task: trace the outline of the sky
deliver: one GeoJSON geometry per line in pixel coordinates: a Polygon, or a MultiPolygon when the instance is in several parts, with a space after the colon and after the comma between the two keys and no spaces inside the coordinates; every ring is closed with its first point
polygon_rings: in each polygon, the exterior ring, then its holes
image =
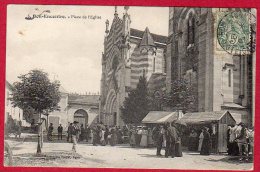
{"type": "MultiPolygon", "coordinates": [[[[105,21],[108,19],[111,25],[114,15],[115,7],[111,6],[80,6],[20,5],[8,5],[7,18],[7,40],[6,63],[6,79],[11,83],[18,81],[17,75],[28,73],[31,69],[41,69],[49,74],[50,79],[56,79],[60,81],[63,88],[70,93],[77,93],[81,94],[88,93],[97,93],[100,91],[101,67],[101,58],[104,47],[105,25],[105,21]],[[25,16],[37,14],[45,10],[50,10],[49,15],[63,15],[67,17],[66,19],[54,18],[35,18],[32,20],[25,20],[25,16]],[[75,18],[72,16],[100,16],[100,19],[91,19],[75,18]]],[[[131,17],[131,23],[130,27],[136,29],[143,30],[148,27],[150,32],[167,36],[168,34],[168,7],[131,7],[128,11],[131,17]]],[[[117,7],[119,17],[122,18],[125,7],[117,7]]]]}

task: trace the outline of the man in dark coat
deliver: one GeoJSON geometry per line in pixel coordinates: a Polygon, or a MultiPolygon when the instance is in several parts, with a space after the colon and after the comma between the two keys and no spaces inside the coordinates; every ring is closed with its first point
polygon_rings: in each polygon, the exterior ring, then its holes
{"type": "Polygon", "coordinates": [[[170,126],[168,123],[169,127],[167,129],[168,133],[169,131],[170,141],[171,139],[170,143],[171,141],[170,150],[170,154],[173,159],[175,156],[175,145],[177,141],[178,137],[177,131],[173,124],[173,122],[170,126]]]}
{"type": "Polygon", "coordinates": [[[171,125],[168,123],[165,125],[164,126],[165,133],[164,133],[166,141],[165,154],[165,156],[167,159],[170,154],[171,156],[171,146],[172,142],[171,144],[171,138],[170,134],[168,130],[168,127],[171,125]]]}
{"type": "Polygon", "coordinates": [[[208,131],[208,128],[204,127],[202,130],[204,138],[203,139],[202,145],[200,153],[202,155],[210,155],[210,135],[208,131]]]}
{"type": "Polygon", "coordinates": [[[67,138],[67,142],[72,142],[72,132],[73,128],[72,123],[67,123],[69,124],[67,132],[68,133],[67,138]]]}
{"type": "Polygon", "coordinates": [[[163,134],[162,129],[163,131],[163,126],[161,126],[157,125],[153,130],[152,133],[152,137],[156,144],[157,150],[156,156],[157,154],[157,156],[161,156],[161,152],[163,140],[163,134]]]}
{"type": "Polygon", "coordinates": [[[54,127],[53,129],[53,123],[50,123],[50,125],[48,129],[48,140],[51,141],[53,140],[52,136],[53,132],[54,127]]]}
{"type": "Polygon", "coordinates": [[[57,130],[58,130],[58,140],[61,139],[62,141],[62,135],[63,129],[62,124],[60,124],[57,130]]]}

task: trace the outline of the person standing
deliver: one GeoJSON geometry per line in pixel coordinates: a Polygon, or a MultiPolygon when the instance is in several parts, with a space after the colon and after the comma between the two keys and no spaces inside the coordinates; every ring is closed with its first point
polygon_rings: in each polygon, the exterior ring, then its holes
{"type": "Polygon", "coordinates": [[[113,128],[111,130],[111,136],[110,145],[113,146],[117,144],[117,135],[116,130],[117,129],[113,128]]]}
{"type": "Polygon", "coordinates": [[[93,129],[90,129],[90,133],[89,136],[90,142],[88,143],[93,144],[94,134],[93,133],[93,129]]]}
{"type": "Polygon", "coordinates": [[[53,123],[50,123],[50,125],[48,129],[48,140],[51,141],[52,141],[53,138],[52,137],[54,127],[53,129],[53,123]]]}
{"type": "Polygon", "coordinates": [[[135,147],[136,142],[135,137],[136,132],[135,128],[131,128],[133,129],[130,129],[129,134],[129,138],[130,138],[129,142],[131,147],[135,147]]]}
{"type": "Polygon", "coordinates": [[[103,146],[107,145],[106,144],[105,137],[105,130],[102,128],[100,132],[101,134],[100,144],[103,146]]]}
{"type": "Polygon", "coordinates": [[[158,156],[162,156],[161,153],[162,146],[163,140],[163,126],[161,126],[157,125],[153,130],[152,133],[153,133],[152,137],[153,135],[153,140],[155,141],[157,149],[156,155],[158,156]]]}
{"type": "Polygon", "coordinates": [[[148,145],[147,139],[148,135],[148,131],[144,128],[143,127],[141,141],[140,142],[140,146],[146,148],[148,145]]]}
{"type": "Polygon", "coordinates": [[[168,122],[165,126],[164,124],[164,130],[165,130],[164,134],[165,140],[165,156],[167,159],[170,154],[171,156],[171,153],[172,149],[171,151],[172,142],[169,130],[168,129],[170,126],[168,122]]]}
{"type": "Polygon", "coordinates": [[[72,133],[73,125],[72,127],[73,124],[72,123],[68,123],[69,125],[68,124],[67,135],[67,142],[72,142],[72,133]]]}
{"type": "Polygon", "coordinates": [[[61,123],[57,129],[58,131],[58,140],[61,139],[62,141],[62,136],[63,128],[61,123]]]}
{"type": "Polygon", "coordinates": [[[188,149],[189,151],[193,151],[197,150],[197,144],[198,138],[197,140],[198,136],[194,129],[193,128],[189,136],[189,145],[188,149]]]}
{"type": "Polygon", "coordinates": [[[151,128],[148,128],[148,136],[147,141],[148,143],[148,147],[153,147],[154,143],[152,137],[152,132],[151,128]]]}
{"type": "Polygon", "coordinates": [[[248,145],[247,140],[248,136],[248,132],[244,124],[242,123],[240,123],[239,125],[241,128],[239,132],[238,130],[238,136],[236,138],[238,145],[239,149],[239,153],[240,159],[238,160],[242,161],[243,159],[243,149],[242,149],[244,145],[244,149],[246,156],[246,161],[248,161],[248,145]]]}
{"type": "Polygon", "coordinates": [[[182,157],[183,156],[182,151],[181,137],[181,133],[177,131],[179,130],[176,129],[177,136],[175,144],[175,156],[178,157],[182,157]]]}
{"type": "Polygon", "coordinates": [[[80,129],[79,141],[84,141],[85,137],[85,130],[83,124],[81,124],[80,129]]]}
{"type": "Polygon", "coordinates": [[[137,135],[136,144],[137,146],[141,146],[140,145],[142,134],[142,128],[138,127],[137,131],[137,135]]]}
{"type": "Polygon", "coordinates": [[[72,140],[73,144],[72,151],[76,152],[76,147],[78,138],[76,137],[78,137],[79,129],[77,125],[78,122],[76,121],[74,121],[72,127],[71,136],[72,134],[72,140]]]}
{"type": "Polygon", "coordinates": [[[176,144],[178,137],[177,131],[174,125],[174,122],[171,123],[173,124],[167,124],[169,125],[167,129],[169,133],[170,139],[170,154],[173,159],[176,155],[176,144]]]}
{"type": "Polygon", "coordinates": [[[109,130],[108,126],[106,126],[104,135],[105,143],[108,144],[108,142],[109,130]]]}
{"type": "Polygon", "coordinates": [[[203,138],[200,154],[203,155],[210,155],[210,135],[208,131],[208,128],[204,127],[202,130],[203,134],[203,138]]]}
{"type": "Polygon", "coordinates": [[[199,143],[198,150],[200,153],[201,149],[204,136],[203,134],[203,130],[202,130],[199,136],[199,143]]]}

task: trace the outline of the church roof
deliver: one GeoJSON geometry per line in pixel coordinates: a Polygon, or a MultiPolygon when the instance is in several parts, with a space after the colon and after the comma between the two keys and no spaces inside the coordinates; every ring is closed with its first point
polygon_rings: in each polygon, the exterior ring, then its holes
{"type": "MultiPolygon", "coordinates": [[[[167,42],[167,36],[166,36],[155,34],[149,32],[154,42],[163,43],[161,44],[166,44],[167,42]]],[[[131,28],[130,31],[130,36],[138,37],[138,38],[142,39],[144,35],[144,32],[146,31],[142,31],[140,30],[131,28]]]]}
{"type": "Polygon", "coordinates": [[[143,35],[140,45],[141,46],[155,46],[153,38],[151,35],[150,31],[149,30],[147,26],[143,34],[143,35]]]}
{"type": "Polygon", "coordinates": [[[71,104],[87,104],[98,105],[99,103],[99,101],[100,95],[85,95],[73,94],[69,94],[68,99],[68,103],[71,104]]]}
{"type": "Polygon", "coordinates": [[[232,115],[231,115],[229,111],[213,111],[209,112],[197,112],[183,114],[185,115],[179,120],[181,120],[187,123],[204,123],[216,121],[220,121],[225,115],[230,115],[233,122],[236,122],[232,115]]]}

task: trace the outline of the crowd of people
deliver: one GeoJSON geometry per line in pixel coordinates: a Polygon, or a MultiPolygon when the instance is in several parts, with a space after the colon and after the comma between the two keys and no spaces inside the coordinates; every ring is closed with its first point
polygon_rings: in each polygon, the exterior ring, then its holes
{"type": "Polygon", "coordinates": [[[104,146],[108,144],[112,146],[119,144],[125,143],[128,137],[127,138],[128,129],[125,127],[120,128],[119,126],[106,126],[101,123],[101,124],[94,125],[90,128],[87,124],[85,128],[83,124],[82,123],[79,127],[78,121],[74,121],[74,122],[69,124],[67,131],[67,142],[72,142],[73,144],[73,150],[76,151],[76,146],[78,142],[85,142],[91,144],[95,146],[99,145],[104,146]]]}
{"type": "MultiPolygon", "coordinates": [[[[108,126],[101,124],[93,125],[92,127],[81,125],[76,121],[69,123],[67,129],[67,142],[73,142],[73,150],[76,151],[76,146],[78,142],[85,142],[95,145],[103,145],[101,146],[109,145],[113,146],[117,144],[129,143],[131,147],[140,147],[144,148],[151,147],[156,147],[157,149],[156,156],[162,156],[161,151],[165,147],[165,157],[181,157],[182,153],[181,132],[174,122],[163,124],[158,124],[153,127],[141,126],[125,126],[121,128],[118,126],[108,126]]],[[[253,151],[253,146],[254,131],[249,129],[242,123],[234,126],[229,126],[227,133],[227,151],[229,155],[240,156],[246,156],[246,161],[248,158],[248,152],[253,151]]],[[[200,128],[200,131],[194,129],[190,129],[188,140],[188,151],[198,151],[202,155],[210,155],[215,146],[217,150],[217,138],[216,133],[206,126],[200,128]]],[[[52,141],[53,137],[52,134],[54,130],[52,122],[50,124],[48,131],[48,139],[52,141]]],[[[60,124],[57,129],[58,133],[58,140],[62,140],[63,126],[60,124]]]]}
{"type": "Polygon", "coordinates": [[[162,148],[165,148],[165,157],[170,157],[168,156],[175,157],[181,157],[182,155],[180,133],[176,128],[175,124],[173,123],[168,123],[164,124],[159,124],[152,128],[151,127],[143,126],[136,126],[138,127],[132,126],[129,132],[129,138],[130,138],[129,142],[132,147],[144,147],[142,148],[148,147],[152,147],[156,146],[157,148],[156,155],[158,156],[162,156],[161,152],[162,148]]]}
{"type": "Polygon", "coordinates": [[[253,128],[249,128],[243,123],[239,123],[238,125],[230,126],[229,127],[227,131],[227,151],[229,155],[236,156],[240,156],[240,160],[242,160],[244,157],[246,161],[247,159],[248,161],[249,152],[251,151],[253,155],[254,147],[254,130],[253,128]]]}
{"type": "MultiPolygon", "coordinates": [[[[244,157],[247,161],[248,159],[250,150],[253,154],[254,142],[254,132],[253,128],[247,128],[245,124],[243,123],[239,123],[239,124],[231,126],[228,127],[226,140],[227,142],[227,151],[228,155],[236,156],[240,156],[241,161],[244,157]]],[[[218,151],[218,145],[217,136],[218,138],[216,131],[211,131],[213,130],[205,126],[200,130],[191,129],[188,140],[188,150],[193,151],[199,151],[201,155],[210,155],[211,152],[217,153],[218,151]]]]}

